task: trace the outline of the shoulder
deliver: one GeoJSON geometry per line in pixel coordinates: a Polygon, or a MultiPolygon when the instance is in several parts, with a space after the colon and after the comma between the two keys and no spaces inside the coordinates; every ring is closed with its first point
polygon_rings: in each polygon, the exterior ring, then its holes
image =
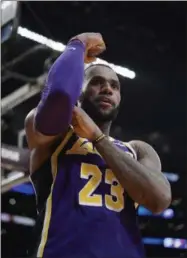
{"type": "Polygon", "coordinates": [[[136,150],[133,145],[129,142],[123,142],[123,143],[132,153],[135,159],[137,160],[137,154],[136,150]]]}
{"type": "Polygon", "coordinates": [[[116,139],[115,139],[111,137],[110,136],[110,140],[114,142],[114,143],[120,147],[121,146],[123,150],[125,146],[126,150],[130,153],[129,154],[133,155],[131,156],[137,160],[137,154],[135,148],[131,144],[130,142],[126,142],[116,139]]]}
{"type": "Polygon", "coordinates": [[[161,169],[161,162],[158,154],[154,148],[149,144],[143,141],[135,140],[131,141],[129,143],[133,148],[135,151],[137,155],[137,160],[144,164],[149,165],[155,165],[160,171],[161,169]]]}
{"type": "Polygon", "coordinates": [[[137,153],[139,155],[144,154],[144,155],[146,154],[153,153],[158,155],[153,147],[149,144],[143,141],[137,140],[133,140],[129,142],[129,143],[137,153]]]}

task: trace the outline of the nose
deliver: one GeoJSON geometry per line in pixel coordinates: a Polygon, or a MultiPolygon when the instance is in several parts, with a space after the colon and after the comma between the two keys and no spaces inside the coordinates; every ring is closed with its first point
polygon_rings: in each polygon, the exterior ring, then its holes
{"type": "Polygon", "coordinates": [[[101,93],[105,94],[112,95],[112,89],[110,83],[106,81],[107,82],[103,83],[103,85],[101,87],[101,93]]]}

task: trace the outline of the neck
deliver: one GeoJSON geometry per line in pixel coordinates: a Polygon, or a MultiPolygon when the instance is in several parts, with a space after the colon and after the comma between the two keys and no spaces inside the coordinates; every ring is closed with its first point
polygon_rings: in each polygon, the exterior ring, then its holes
{"type": "Polygon", "coordinates": [[[110,132],[110,130],[112,122],[110,121],[111,122],[99,123],[100,122],[96,123],[100,129],[105,135],[109,136],[110,132]]]}

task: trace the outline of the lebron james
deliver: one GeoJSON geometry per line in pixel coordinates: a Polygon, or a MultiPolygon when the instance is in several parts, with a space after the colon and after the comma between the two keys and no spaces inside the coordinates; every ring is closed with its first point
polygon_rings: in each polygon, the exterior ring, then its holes
{"type": "Polygon", "coordinates": [[[110,137],[110,127],[112,122],[116,117],[121,104],[120,83],[116,74],[110,67],[103,65],[92,65],[84,71],[84,63],[92,63],[98,55],[105,50],[105,44],[102,37],[99,33],[83,33],[70,40],[65,50],[55,62],[49,71],[46,83],[38,106],[27,115],[25,123],[28,145],[31,151],[30,166],[30,176],[36,192],[36,199],[39,222],[38,223],[41,227],[41,231],[38,235],[38,241],[35,257],[84,258],[144,258],[144,251],[136,219],[136,205],[142,205],[154,213],[160,213],[169,206],[171,201],[171,191],[169,183],[162,173],[160,160],[154,149],[145,142],[139,141],[124,142],[110,137]]]}

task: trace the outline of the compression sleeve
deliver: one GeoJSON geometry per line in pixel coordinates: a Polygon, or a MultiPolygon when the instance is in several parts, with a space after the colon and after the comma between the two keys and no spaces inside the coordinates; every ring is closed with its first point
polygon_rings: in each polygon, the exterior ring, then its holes
{"type": "Polygon", "coordinates": [[[81,93],[83,83],[84,73],[84,53],[85,47],[80,41],[76,40],[68,44],[65,50],[52,66],[49,72],[46,84],[43,91],[40,102],[38,105],[35,117],[35,128],[40,132],[45,135],[50,136],[59,134],[65,132],[71,122],[72,115],[72,111],[81,93]]]}

